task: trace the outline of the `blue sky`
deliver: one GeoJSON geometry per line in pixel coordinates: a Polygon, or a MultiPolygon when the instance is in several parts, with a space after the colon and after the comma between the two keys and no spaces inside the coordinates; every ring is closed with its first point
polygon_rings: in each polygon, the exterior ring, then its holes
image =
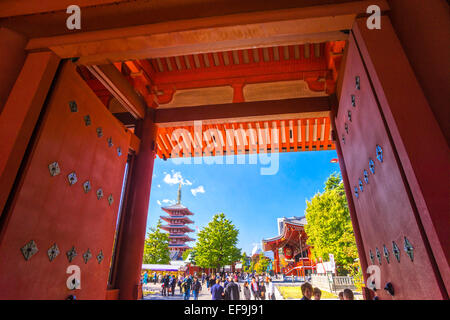
{"type": "MultiPolygon", "coordinates": [[[[239,241],[238,246],[249,255],[256,242],[260,247],[261,239],[277,236],[278,232],[276,222],[277,217],[303,216],[306,205],[306,201],[319,191],[323,191],[324,182],[329,175],[334,172],[339,172],[339,163],[329,163],[332,158],[337,158],[336,151],[297,152],[279,153],[278,172],[273,175],[261,175],[261,169],[270,166],[259,163],[255,164],[249,164],[249,159],[245,156],[245,164],[236,164],[237,160],[233,155],[234,164],[209,164],[176,164],[171,159],[164,161],[156,157],[155,161],[148,216],[147,227],[155,227],[160,215],[165,215],[160,206],[169,206],[171,201],[176,201],[179,181],[183,181],[181,203],[194,213],[192,229],[201,228],[207,225],[214,214],[222,212],[232,221],[239,230],[239,241]]],[[[196,238],[197,230],[189,235],[196,238]]],[[[189,242],[189,246],[193,246],[194,242],[189,242]]]]}

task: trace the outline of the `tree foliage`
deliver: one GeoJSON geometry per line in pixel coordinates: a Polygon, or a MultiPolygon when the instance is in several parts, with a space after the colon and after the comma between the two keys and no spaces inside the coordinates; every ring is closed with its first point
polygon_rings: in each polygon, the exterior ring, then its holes
{"type": "Polygon", "coordinates": [[[336,265],[346,270],[350,270],[355,260],[358,256],[355,239],[349,212],[343,183],[338,173],[334,173],[326,180],[324,191],[315,195],[307,204],[305,212],[307,223],[305,230],[308,236],[307,243],[312,246],[312,255],[316,258],[320,257],[324,260],[328,260],[328,255],[333,253],[336,265]]]}
{"type": "Polygon", "coordinates": [[[205,268],[220,268],[237,261],[241,258],[241,250],[236,247],[238,240],[238,231],[231,221],[226,218],[224,213],[220,213],[215,215],[208,225],[201,230],[198,234],[197,242],[194,247],[196,254],[196,262],[198,266],[205,268]]]}
{"type": "Polygon", "coordinates": [[[249,272],[250,270],[250,260],[251,262],[250,256],[249,258],[245,252],[244,252],[241,257],[242,271],[245,272],[249,272]]]}
{"type": "Polygon", "coordinates": [[[167,264],[170,262],[169,241],[169,237],[168,233],[162,232],[160,228],[161,226],[161,222],[159,219],[156,228],[150,228],[150,230],[147,234],[147,239],[146,237],[145,243],[143,261],[144,264],[167,264]]]}
{"type": "Polygon", "coordinates": [[[187,249],[189,250],[185,250],[182,255],[182,259],[185,261],[189,256],[189,254],[191,255],[190,258],[190,262],[192,265],[196,265],[196,251],[193,249],[187,249]]]}
{"type": "Polygon", "coordinates": [[[265,257],[263,253],[261,253],[258,260],[255,264],[254,266],[254,270],[258,273],[262,273],[267,271],[267,267],[269,266],[271,260],[267,257],[265,257]]]}

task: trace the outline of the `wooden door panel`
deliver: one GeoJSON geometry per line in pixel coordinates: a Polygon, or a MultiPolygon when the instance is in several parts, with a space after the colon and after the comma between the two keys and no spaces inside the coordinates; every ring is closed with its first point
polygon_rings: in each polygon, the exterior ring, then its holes
{"type": "Polygon", "coordinates": [[[2,230],[0,248],[0,299],[65,299],[69,294],[74,294],[80,299],[105,299],[115,229],[130,136],[126,129],[114,118],[80,77],[71,62],[66,62],[62,68],[49,97],[43,119],[14,199],[8,214],[7,222],[2,230]],[[66,272],[68,265],[78,265],[81,270],[81,290],[70,291],[66,286],[66,281],[69,276],[66,272]],[[20,249],[31,240],[36,243],[39,251],[26,261],[20,249]],[[60,254],[51,262],[46,252],[55,242],[59,248],[60,254]],[[60,174],[51,177],[48,165],[55,161],[59,162],[60,174]],[[70,263],[65,253],[75,246],[77,255],[70,263]],[[68,176],[71,172],[75,172],[78,180],[75,184],[69,185],[68,176]],[[86,264],[82,256],[89,249],[93,257],[86,264]],[[69,101],[76,101],[78,111],[72,112],[69,106],[69,101]],[[91,190],[86,193],[83,188],[83,182],[90,180],[91,190]],[[96,192],[100,187],[103,191],[103,197],[98,200],[96,192]],[[105,258],[99,263],[96,257],[101,251],[105,258]],[[103,135],[99,137],[96,132],[98,127],[102,128],[103,135]],[[90,125],[86,125],[85,118],[88,114],[90,119],[90,125]],[[111,193],[114,201],[109,205],[108,197],[111,193]],[[113,145],[109,146],[107,140],[111,136],[113,145]],[[118,147],[122,150],[119,156],[118,147]]]}
{"type": "MultiPolygon", "coordinates": [[[[379,265],[381,270],[381,286],[391,281],[395,290],[394,299],[438,299],[442,298],[439,282],[430,254],[427,250],[419,221],[398,161],[375,96],[354,40],[350,40],[339,109],[336,119],[336,127],[352,193],[354,204],[368,264],[379,265]],[[404,249],[405,237],[413,247],[413,262],[404,249]],[[400,249],[400,262],[398,262],[393,252],[393,241],[400,249]],[[377,158],[377,145],[382,149],[382,161],[377,158]],[[384,254],[384,245],[389,253],[389,264],[384,254]],[[381,254],[381,265],[377,257],[376,247],[381,254]],[[374,174],[370,169],[370,159],[374,165],[374,174]],[[367,173],[368,183],[364,178],[364,169],[367,173]],[[370,251],[375,257],[371,263],[370,251]],[[362,181],[362,191],[359,185],[362,181]],[[359,76],[359,89],[357,82],[359,76]]],[[[392,298],[381,289],[380,293],[384,299],[392,298]]]]}

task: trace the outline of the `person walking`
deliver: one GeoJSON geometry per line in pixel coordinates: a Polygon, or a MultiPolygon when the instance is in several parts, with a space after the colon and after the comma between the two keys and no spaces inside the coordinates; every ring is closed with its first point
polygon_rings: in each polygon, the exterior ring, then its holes
{"type": "Polygon", "coordinates": [[[230,277],[230,281],[225,289],[225,294],[226,300],[240,300],[240,288],[238,284],[234,282],[234,281],[233,277],[230,277]]]}
{"type": "Polygon", "coordinates": [[[258,282],[257,282],[255,277],[252,277],[252,280],[250,285],[250,289],[252,294],[253,300],[260,300],[260,290],[258,282]]]}
{"type": "Polygon", "coordinates": [[[144,273],[143,282],[144,287],[146,287],[149,279],[148,271],[147,271],[144,273]]]}
{"type": "Polygon", "coordinates": [[[223,298],[224,293],[224,289],[220,284],[220,278],[218,278],[217,277],[216,282],[211,288],[212,301],[213,300],[222,300],[223,298]]]}
{"type": "Polygon", "coordinates": [[[209,285],[210,291],[211,289],[216,283],[216,279],[215,275],[211,275],[211,277],[209,281],[209,285]]]}
{"type": "Polygon", "coordinates": [[[163,283],[163,296],[168,296],[169,290],[169,284],[170,282],[169,275],[165,275],[167,276],[164,276],[163,283]]]}
{"type": "Polygon", "coordinates": [[[209,291],[210,281],[210,275],[208,275],[210,274],[206,275],[205,279],[207,288],[209,291]]]}
{"type": "Polygon", "coordinates": [[[274,285],[271,278],[268,278],[267,281],[267,298],[270,300],[276,300],[275,297],[275,290],[274,285]]]}
{"type": "Polygon", "coordinates": [[[265,285],[264,278],[263,278],[260,283],[259,286],[259,291],[261,300],[265,300],[266,298],[266,289],[265,285]]]}
{"type": "Polygon", "coordinates": [[[244,285],[243,292],[245,300],[251,300],[251,293],[249,287],[249,285],[247,281],[245,281],[243,287],[244,285]]]}
{"type": "Polygon", "coordinates": [[[197,277],[194,277],[194,280],[192,284],[192,291],[194,299],[194,300],[198,300],[198,297],[202,287],[201,283],[199,282],[197,277]]]}
{"type": "Polygon", "coordinates": [[[183,280],[182,287],[184,295],[183,298],[185,300],[189,300],[190,298],[191,282],[190,283],[189,278],[186,278],[183,280]]]}

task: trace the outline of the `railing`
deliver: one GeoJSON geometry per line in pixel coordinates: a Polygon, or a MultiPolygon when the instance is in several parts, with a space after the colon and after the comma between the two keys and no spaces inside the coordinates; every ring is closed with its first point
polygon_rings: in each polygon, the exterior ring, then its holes
{"type": "Polygon", "coordinates": [[[336,276],[329,274],[331,275],[311,275],[311,279],[312,285],[321,289],[325,291],[334,292],[341,291],[347,288],[353,290],[357,289],[356,288],[353,277],[343,276],[336,276]]]}

